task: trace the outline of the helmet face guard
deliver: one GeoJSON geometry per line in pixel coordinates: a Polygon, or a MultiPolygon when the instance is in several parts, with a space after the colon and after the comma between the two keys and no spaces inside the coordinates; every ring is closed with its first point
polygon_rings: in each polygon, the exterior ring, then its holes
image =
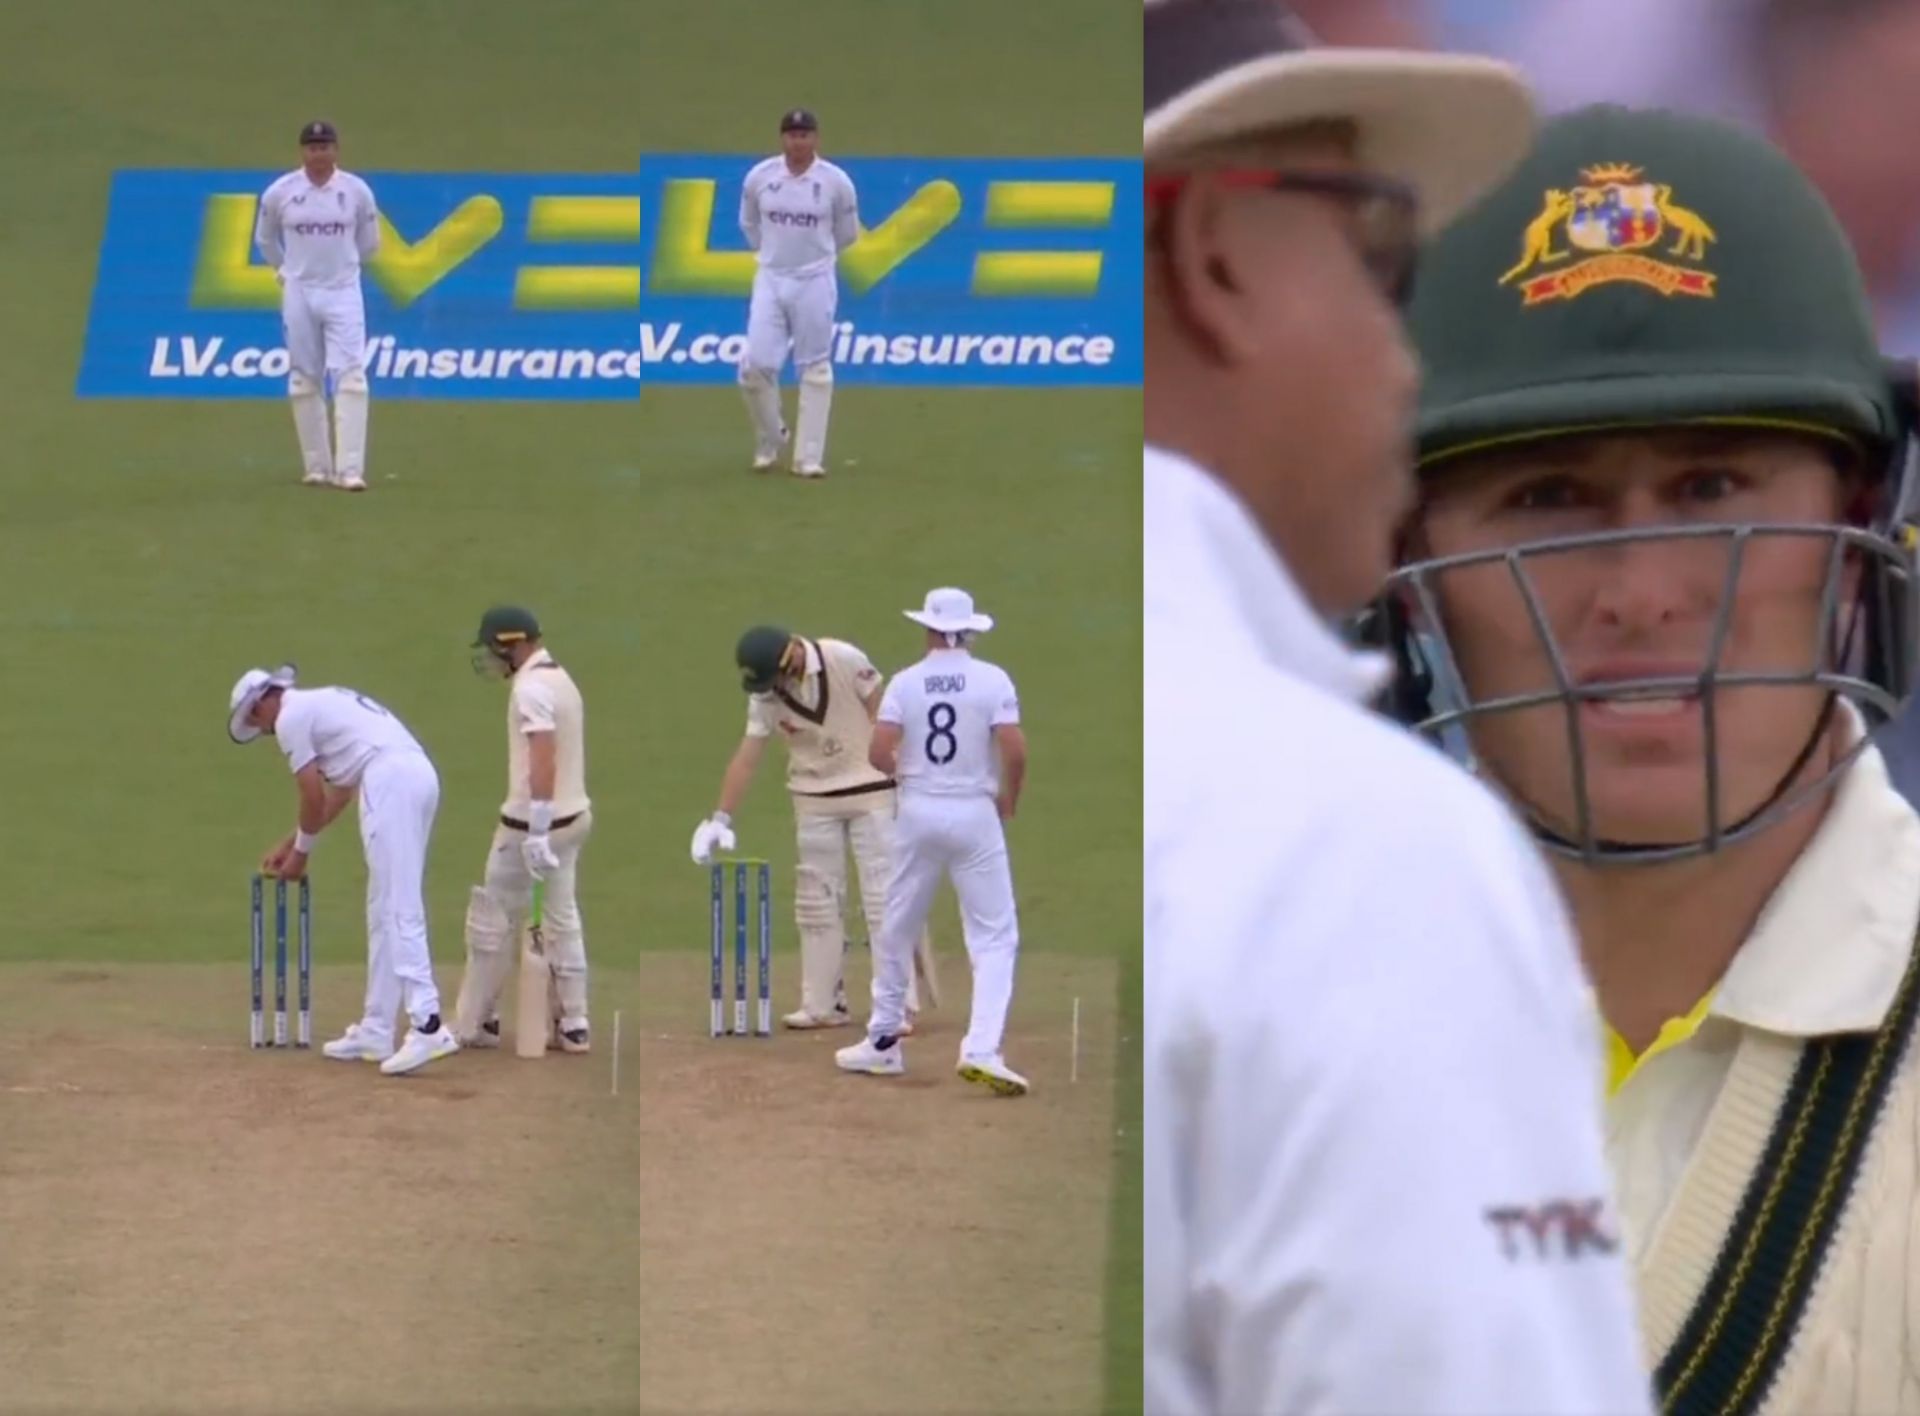
{"type": "Polygon", "coordinates": [[[1818,795],[1867,747],[1869,733],[1895,715],[1914,689],[1916,627],[1920,627],[1920,584],[1908,535],[1827,523],[1721,523],[1590,533],[1412,562],[1390,577],[1373,622],[1397,668],[1389,704],[1392,714],[1424,734],[1453,741],[1495,715],[1555,706],[1563,717],[1575,826],[1570,835],[1549,827],[1526,801],[1519,802],[1544,845],[1592,864],[1664,861],[1701,855],[1755,835],[1818,795]],[[1723,547],[1727,565],[1698,673],[1577,683],[1551,626],[1535,575],[1541,564],[1554,558],[1625,544],[1699,542],[1723,547]],[[1650,845],[1604,841],[1596,834],[1589,794],[1586,733],[1579,710],[1585,703],[1697,697],[1705,741],[1703,785],[1705,831],[1695,839],[1650,845]],[[1743,670],[1725,662],[1741,575],[1758,546],[1787,540],[1825,545],[1815,644],[1804,669],[1743,670]],[[1762,806],[1736,821],[1722,820],[1718,695],[1723,689],[1755,687],[1818,688],[1828,696],[1828,710],[1796,762],[1762,806]],[[1481,696],[1469,685],[1447,630],[1442,589],[1449,575],[1486,566],[1503,569],[1524,609],[1551,680],[1532,690],[1481,696]],[[1836,698],[1852,703],[1867,728],[1816,780],[1798,780],[1821,739],[1836,698]]]}

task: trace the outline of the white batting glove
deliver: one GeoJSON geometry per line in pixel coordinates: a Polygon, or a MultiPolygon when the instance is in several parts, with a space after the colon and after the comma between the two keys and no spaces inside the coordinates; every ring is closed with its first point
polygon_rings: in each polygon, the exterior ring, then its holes
{"type": "Polygon", "coordinates": [[[709,864],[715,849],[731,852],[735,847],[736,837],[730,826],[730,819],[720,812],[703,821],[697,826],[692,838],[691,853],[694,863],[701,865],[709,864]]]}
{"type": "Polygon", "coordinates": [[[528,835],[522,843],[522,853],[527,869],[535,878],[545,880],[558,871],[561,864],[551,846],[549,835],[528,835]]]}

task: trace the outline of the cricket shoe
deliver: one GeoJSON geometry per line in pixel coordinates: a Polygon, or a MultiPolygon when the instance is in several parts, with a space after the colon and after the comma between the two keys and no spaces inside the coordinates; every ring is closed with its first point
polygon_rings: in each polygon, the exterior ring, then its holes
{"type": "Polygon", "coordinates": [[[359,492],[366,490],[366,483],[363,476],[354,473],[350,473],[338,477],[335,484],[342,489],[352,492],[359,492]]]}
{"type": "Polygon", "coordinates": [[[377,1042],[357,1023],[349,1024],[342,1037],[323,1044],[322,1053],[330,1059],[348,1061],[368,1061],[384,1063],[393,1053],[392,1044],[377,1042]]]}
{"type": "Polygon", "coordinates": [[[558,1049],[564,1053],[585,1054],[591,1051],[589,1028],[585,1024],[575,1029],[560,1028],[557,1032],[558,1049]]]}
{"type": "Polygon", "coordinates": [[[784,1016],[782,1021],[785,1027],[792,1030],[815,1030],[836,1028],[845,1026],[851,1021],[849,1011],[843,1006],[826,1015],[818,1015],[802,1009],[784,1016]]]}
{"type": "Polygon", "coordinates": [[[309,486],[324,486],[330,484],[333,479],[330,473],[324,470],[310,469],[303,474],[302,483],[309,486]]]}
{"type": "Polygon", "coordinates": [[[997,1096],[1016,1097],[1027,1095],[1030,1089],[1027,1079],[1007,1066],[998,1054],[990,1056],[974,1057],[961,1057],[957,1067],[957,1074],[968,1082],[985,1087],[997,1096]]]}
{"type": "Polygon", "coordinates": [[[817,463],[796,463],[792,469],[792,474],[796,477],[807,479],[816,479],[825,477],[826,473],[823,464],[817,463]]]}
{"type": "Polygon", "coordinates": [[[440,1023],[436,1016],[430,1030],[410,1028],[398,1051],[381,1063],[381,1071],[388,1075],[402,1075],[413,1071],[436,1059],[451,1055],[460,1050],[460,1045],[451,1030],[440,1023]]]}
{"type": "Polygon", "coordinates": [[[841,1070],[880,1076],[897,1076],[905,1074],[904,1052],[897,1037],[888,1038],[884,1047],[869,1037],[854,1045],[840,1049],[835,1054],[836,1064],[841,1070]]]}
{"type": "Polygon", "coordinates": [[[757,449],[752,465],[755,471],[765,471],[770,469],[777,463],[782,449],[788,441],[790,431],[783,426],[780,431],[778,441],[770,446],[762,445],[757,449]]]}

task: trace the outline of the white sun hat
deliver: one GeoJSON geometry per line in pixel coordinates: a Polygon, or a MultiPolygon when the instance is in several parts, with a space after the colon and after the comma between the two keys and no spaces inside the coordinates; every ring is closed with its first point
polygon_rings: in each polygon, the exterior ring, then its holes
{"type": "Polygon", "coordinates": [[[260,735],[261,729],[245,721],[262,696],[270,689],[292,687],[296,679],[296,669],[291,663],[273,671],[257,668],[247,670],[235,684],[230,694],[229,735],[236,744],[250,742],[260,735]]]}
{"type": "Polygon", "coordinates": [[[905,617],[933,631],[944,633],[977,633],[991,630],[994,624],[992,617],[976,611],[972,597],[964,590],[952,587],[941,587],[927,592],[922,610],[903,610],[905,617]]]}
{"type": "Polygon", "coordinates": [[[1420,231],[1434,232],[1506,174],[1529,149],[1536,126],[1536,107],[1521,72],[1507,63],[1484,57],[1405,50],[1321,46],[1279,0],[1144,0],[1144,155],[1147,168],[1177,166],[1178,157],[1208,145],[1316,120],[1348,120],[1357,127],[1360,167],[1408,183],[1420,196],[1420,231]]]}

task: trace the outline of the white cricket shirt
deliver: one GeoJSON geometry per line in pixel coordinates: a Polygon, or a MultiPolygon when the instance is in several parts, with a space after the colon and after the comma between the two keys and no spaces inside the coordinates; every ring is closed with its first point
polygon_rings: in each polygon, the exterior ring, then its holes
{"type": "Polygon", "coordinates": [[[883,695],[876,720],[902,727],[896,774],[903,792],[950,796],[996,796],[999,788],[999,763],[992,730],[1020,722],[1017,691],[1009,675],[998,666],[960,649],[934,650],[917,663],[893,675],[883,695]]]}
{"type": "Polygon", "coordinates": [[[1544,865],[1506,808],[1417,737],[1360,706],[1384,677],[1376,657],[1352,655],[1315,615],[1236,497],[1191,463],[1150,448],[1144,456],[1145,1408],[1157,1416],[1253,1416],[1257,1413],[1647,1413],[1651,1405],[1602,1157],[1602,1055],[1566,917],[1544,865]]]}
{"type": "Polygon", "coordinates": [[[385,751],[425,751],[406,727],[387,708],[350,688],[333,686],[310,689],[286,689],[273,733],[294,774],[317,760],[323,778],[332,786],[356,787],[372,758],[385,751]]]}
{"type": "Polygon", "coordinates": [[[743,185],[739,221],[748,246],[756,252],[759,268],[782,275],[810,275],[833,269],[839,251],[858,240],[857,196],[852,181],[841,168],[817,156],[801,175],[793,175],[783,156],[766,159],[751,169],[743,185]]]}
{"type": "Polygon", "coordinates": [[[379,239],[376,202],[369,186],[359,177],[337,168],[324,185],[315,186],[300,168],[276,178],[260,199],[254,238],[266,263],[281,272],[288,281],[316,287],[356,286],[362,262],[378,251],[379,239]]]}

